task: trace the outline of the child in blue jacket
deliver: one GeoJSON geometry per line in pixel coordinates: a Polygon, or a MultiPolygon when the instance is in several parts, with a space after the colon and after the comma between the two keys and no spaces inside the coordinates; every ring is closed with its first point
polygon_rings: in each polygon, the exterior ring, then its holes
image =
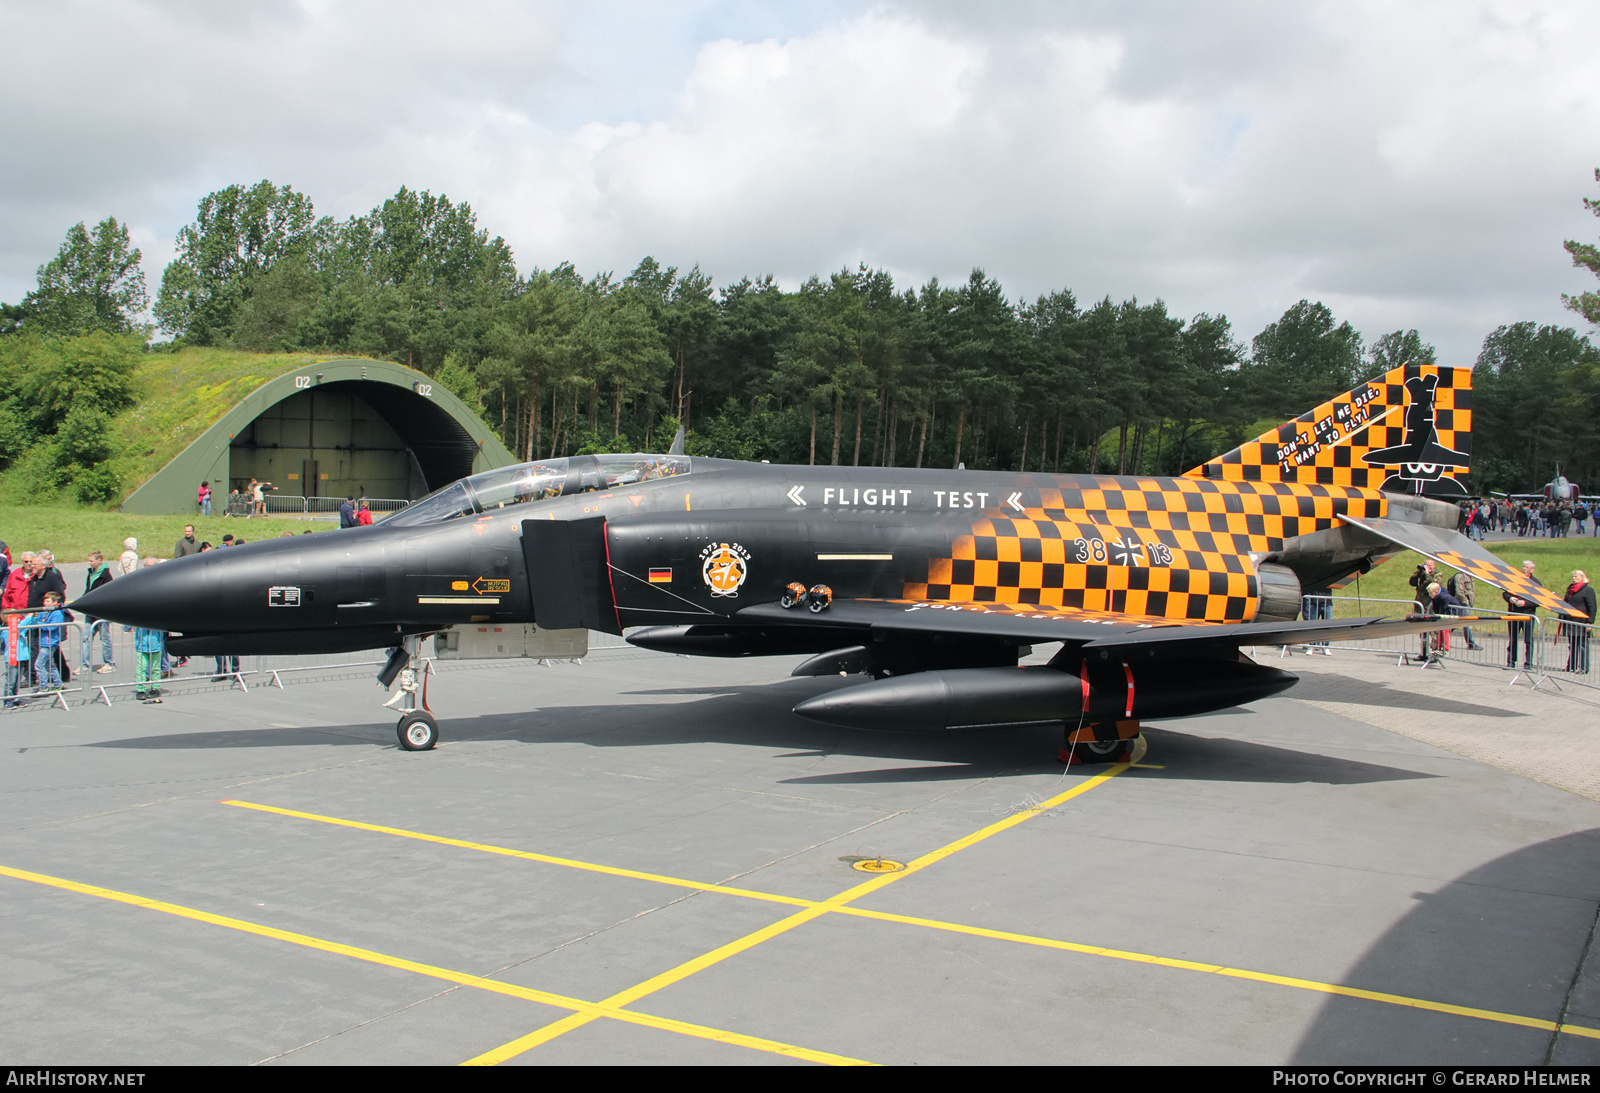
{"type": "Polygon", "coordinates": [[[0,626],[0,657],[5,663],[4,708],[15,708],[24,701],[18,696],[23,680],[29,677],[30,661],[29,643],[25,631],[20,630],[21,619],[16,619],[19,628],[14,631],[11,626],[14,617],[6,619],[6,625],[0,626]]]}
{"type": "Polygon", "coordinates": [[[138,700],[149,703],[161,703],[160,691],[161,665],[164,653],[165,631],[134,628],[134,645],[136,656],[136,687],[135,694],[138,700]]]}
{"type": "Polygon", "coordinates": [[[34,678],[37,686],[46,690],[59,690],[62,686],[61,674],[57,660],[57,652],[65,633],[66,613],[61,609],[61,594],[52,591],[45,594],[41,611],[28,618],[28,625],[37,627],[35,641],[37,653],[33,658],[34,678]]]}

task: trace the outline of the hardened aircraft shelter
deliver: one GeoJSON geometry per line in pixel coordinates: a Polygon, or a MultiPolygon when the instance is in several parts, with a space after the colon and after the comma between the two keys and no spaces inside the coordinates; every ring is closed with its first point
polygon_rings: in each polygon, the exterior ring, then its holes
{"type": "Polygon", "coordinates": [[[262,385],[232,408],[124,501],[121,511],[145,514],[193,513],[198,485],[210,481],[219,509],[231,489],[243,489],[251,478],[274,484],[277,497],[314,499],[356,497],[412,500],[466,475],[513,463],[515,458],[467,405],[424,373],[388,361],[341,359],[305,364],[262,385]]]}

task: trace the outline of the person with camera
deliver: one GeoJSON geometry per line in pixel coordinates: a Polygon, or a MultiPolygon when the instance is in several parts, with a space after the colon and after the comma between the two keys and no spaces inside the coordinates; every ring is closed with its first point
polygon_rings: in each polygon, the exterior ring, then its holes
{"type": "MultiPolygon", "coordinates": [[[[1450,577],[1446,585],[1447,591],[1458,600],[1460,605],[1469,613],[1475,602],[1475,580],[1469,572],[1461,570],[1450,577]]],[[[1481,647],[1476,643],[1471,627],[1463,627],[1462,635],[1469,650],[1476,651],[1481,647]]]]}
{"type": "MultiPolygon", "coordinates": [[[[1416,568],[1409,581],[1414,590],[1414,605],[1417,614],[1432,614],[1432,597],[1428,590],[1429,585],[1436,583],[1436,563],[1431,559],[1425,559],[1416,568]]],[[[1424,633],[1421,637],[1421,646],[1420,655],[1425,658],[1430,654],[1430,644],[1428,635],[1424,633]]]]}

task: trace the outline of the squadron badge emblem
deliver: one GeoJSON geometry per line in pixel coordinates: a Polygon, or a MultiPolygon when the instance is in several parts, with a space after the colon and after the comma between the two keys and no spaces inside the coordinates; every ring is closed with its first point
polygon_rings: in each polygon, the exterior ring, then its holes
{"type": "Polygon", "coordinates": [[[707,546],[701,553],[703,579],[713,596],[736,596],[748,573],[749,552],[737,543],[718,543],[707,546]]]}

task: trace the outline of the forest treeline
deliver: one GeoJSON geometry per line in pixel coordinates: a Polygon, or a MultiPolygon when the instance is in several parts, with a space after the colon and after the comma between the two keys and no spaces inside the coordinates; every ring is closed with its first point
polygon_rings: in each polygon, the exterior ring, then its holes
{"type": "MultiPolygon", "coordinates": [[[[1079,300],[1068,287],[1030,300],[1014,300],[980,269],[958,284],[896,285],[888,272],[864,267],[814,277],[790,292],[766,276],[717,286],[708,274],[644,259],[628,274],[583,274],[568,263],[520,275],[504,239],[487,235],[468,204],[405,189],[365,215],[320,219],[307,195],[265,182],[210,193],[179,237],[152,304],[155,320],[174,340],[149,351],[189,345],[374,356],[418,367],[474,407],[520,458],[664,448],[681,420],[693,453],[778,462],[1176,474],[1401,362],[1437,363],[1417,330],[1397,330],[1368,343],[1320,302],[1301,300],[1245,343],[1224,315],[1173,316],[1161,300],[1079,300]]],[[[0,363],[0,461],[42,441],[63,447],[62,466],[92,469],[84,436],[131,393],[106,393],[61,436],[71,410],[32,404],[26,362],[73,357],[72,341],[127,345],[150,299],[125,228],[111,218],[92,228],[77,224],[22,304],[4,306],[0,363]]],[[[1476,363],[1473,487],[1532,490],[1561,468],[1590,488],[1600,477],[1600,352],[1574,329],[1523,322],[1489,332],[1476,363]]]]}

